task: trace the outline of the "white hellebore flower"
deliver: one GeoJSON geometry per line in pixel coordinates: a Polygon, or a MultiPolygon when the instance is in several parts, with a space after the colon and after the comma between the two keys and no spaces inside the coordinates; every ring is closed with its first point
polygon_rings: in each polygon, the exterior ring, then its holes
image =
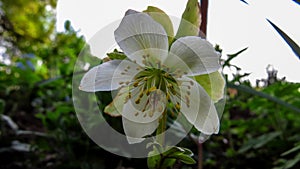
{"type": "Polygon", "coordinates": [[[123,127],[129,143],[134,143],[141,142],[144,136],[150,135],[156,130],[160,118],[166,109],[167,105],[173,105],[173,111],[178,113],[181,112],[186,118],[197,129],[204,134],[210,135],[219,131],[219,120],[217,112],[213,102],[204,89],[194,80],[189,77],[193,76],[205,74],[217,71],[220,67],[218,60],[219,56],[210,43],[199,37],[190,36],[177,39],[169,48],[168,37],[163,27],[146,14],[129,10],[114,33],[116,41],[128,58],[128,60],[111,60],[93,68],[87,72],[81,80],[80,89],[89,92],[119,90],[118,94],[114,99],[112,103],[122,116],[123,127]]]}

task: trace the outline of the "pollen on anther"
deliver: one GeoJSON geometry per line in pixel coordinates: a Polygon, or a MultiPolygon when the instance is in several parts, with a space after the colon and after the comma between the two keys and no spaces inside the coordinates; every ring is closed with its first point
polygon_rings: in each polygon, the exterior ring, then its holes
{"type": "Polygon", "coordinates": [[[138,116],[140,114],[137,112],[133,115],[138,116]]]}
{"type": "Polygon", "coordinates": [[[166,98],[169,102],[170,100],[170,95],[171,94],[167,93],[166,98]]]}
{"type": "Polygon", "coordinates": [[[154,113],[154,111],[150,111],[149,113],[149,117],[153,117],[154,113]]]}
{"type": "Polygon", "coordinates": [[[135,100],[135,103],[138,104],[140,103],[140,99],[138,98],[139,99],[135,100]]]}
{"type": "Polygon", "coordinates": [[[189,81],[191,85],[194,85],[194,82],[193,81],[189,81]]]}
{"type": "Polygon", "coordinates": [[[133,84],[134,87],[137,87],[139,83],[138,81],[135,81],[133,84]]]}
{"type": "Polygon", "coordinates": [[[178,102],[175,104],[175,108],[179,110],[180,108],[180,104],[178,102]]]}
{"type": "Polygon", "coordinates": [[[188,96],[186,94],[185,98],[186,100],[186,104],[189,109],[190,106],[190,100],[188,96]]]}

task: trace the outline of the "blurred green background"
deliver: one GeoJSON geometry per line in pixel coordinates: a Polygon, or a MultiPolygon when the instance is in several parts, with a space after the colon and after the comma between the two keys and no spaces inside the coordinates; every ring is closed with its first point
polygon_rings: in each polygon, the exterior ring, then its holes
{"type": "MultiPolygon", "coordinates": [[[[86,44],[85,39],[77,34],[69,21],[65,22],[65,32],[55,32],[55,16],[56,0],[0,0],[0,130],[0,169],[36,169],[41,168],[46,169],[67,168],[100,169],[117,169],[132,168],[139,169],[147,168],[147,159],[130,159],[114,155],[102,149],[92,142],[84,132],[77,119],[72,103],[72,83],[73,69],[78,55],[86,44]]],[[[241,74],[238,65],[233,65],[229,62],[247,49],[238,50],[237,54],[227,54],[227,60],[222,61],[223,67],[228,67],[232,69],[234,79],[227,80],[228,84],[226,92],[226,104],[221,123],[220,133],[211,137],[208,141],[203,144],[203,168],[208,169],[239,169],[268,168],[277,169],[300,168],[300,83],[293,83],[285,81],[284,77],[277,77],[277,71],[270,66],[266,72],[268,78],[258,79],[256,85],[251,85],[247,78],[248,74],[241,74]]],[[[194,152],[194,160],[198,159],[198,147],[190,137],[186,137],[179,145],[190,149],[194,152]]],[[[196,169],[198,165],[186,165],[178,162],[174,168],[196,169]]],[[[114,126],[120,126],[120,119],[113,119],[107,117],[114,126]]],[[[105,93],[99,93],[105,104],[109,103],[111,98],[106,98],[105,93]]],[[[216,50],[222,51],[217,45],[216,50]]],[[[85,52],[89,53],[88,46],[85,52]]]]}

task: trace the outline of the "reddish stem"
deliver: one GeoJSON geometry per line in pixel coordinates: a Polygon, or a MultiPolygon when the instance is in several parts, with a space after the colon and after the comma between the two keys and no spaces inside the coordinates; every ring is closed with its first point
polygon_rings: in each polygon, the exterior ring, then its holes
{"type": "Polygon", "coordinates": [[[208,0],[200,0],[201,12],[201,17],[202,21],[201,24],[200,29],[206,36],[207,30],[207,24],[208,8],[208,2],[209,4],[208,0]]]}

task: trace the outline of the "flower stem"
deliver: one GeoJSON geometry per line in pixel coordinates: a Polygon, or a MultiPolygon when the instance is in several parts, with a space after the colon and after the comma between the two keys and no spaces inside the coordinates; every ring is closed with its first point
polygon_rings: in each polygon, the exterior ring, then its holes
{"type": "Polygon", "coordinates": [[[165,136],[164,132],[166,129],[167,115],[167,111],[165,110],[160,120],[159,121],[159,125],[156,132],[156,140],[163,148],[165,140],[165,136]]]}
{"type": "Polygon", "coordinates": [[[203,147],[202,143],[197,143],[198,153],[198,169],[202,169],[203,167],[203,147]]]}

